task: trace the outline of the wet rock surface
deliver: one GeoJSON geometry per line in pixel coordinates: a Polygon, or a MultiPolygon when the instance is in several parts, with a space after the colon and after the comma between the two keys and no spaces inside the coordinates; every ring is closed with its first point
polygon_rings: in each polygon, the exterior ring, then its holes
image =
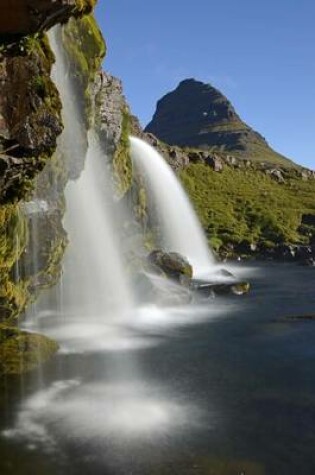
{"type": "Polygon", "coordinates": [[[166,276],[178,282],[185,282],[189,283],[190,279],[191,279],[193,274],[193,270],[191,265],[185,257],[178,253],[174,252],[167,252],[160,250],[154,250],[149,254],[148,259],[149,263],[152,264],[163,271],[166,276]]]}

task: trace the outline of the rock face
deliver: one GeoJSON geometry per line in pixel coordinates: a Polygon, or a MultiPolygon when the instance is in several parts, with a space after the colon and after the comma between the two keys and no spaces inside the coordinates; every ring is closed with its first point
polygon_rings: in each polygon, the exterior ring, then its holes
{"type": "Polygon", "coordinates": [[[4,0],[0,7],[0,269],[0,376],[28,371],[53,355],[57,349],[57,345],[43,336],[21,332],[17,328],[20,319],[28,305],[37,298],[40,292],[56,283],[61,275],[63,254],[67,243],[67,237],[61,221],[65,210],[63,191],[67,181],[78,176],[82,170],[87,144],[87,130],[92,121],[97,80],[102,59],[106,49],[102,36],[92,15],[81,16],[91,10],[95,0],[25,0],[8,2],[4,0]],[[61,134],[63,127],[61,113],[62,106],[58,91],[51,77],[51,69],[55,59],[50,47],[48,37],[44,31],[56,23],[69,21],[58,30],[58,43],[64,45],[66,62],[78,102],[78,120],[80,124],[75,139],[82,153],[73,153],[70,157],[61,134]],[[75,171],[69,169],[75,160],[75,171]]]}
{"type": "Polygon", "coordinates": [[[102,72],[100,78],[99,91],[96,96],[96,126],[106,155],[112,157],[113,172],[116,194],[120,199],[130,188],[132,179],[132,167],[129,152],[129,142],[131,115],[130,111],[123,93],[122,84],[120,80],[109,74],[102,72]]]}
{"type": "Polygon", "coordinates": [[[148,257],[148,261],[155,266],[161,269],[166,275],[168,277],[176,281],[182,282],[186,280],[188,281],[192,278],[193,272],[192,267],[185,257],[176,252],[167,252],[160,250],[153,250],[148,257]]]}
{"type": "Polygon", "coordinates": [[[37,39],[28,37],[9,47],[4,46],[0,54],[1,65],[0,70],[0,190],[0,201],[5,202],[22,197],[29,185],[29,180],[39,171],[43,168],[46,158],[50,156],[55,149],[57,136],[62,132],[61,113],[61,105],[57,90],[50,78],[51,67],[54,60],[45,35],[40,35],[37,39]]]}
{"type": "Polygon", "coordinates": [[[33,33],[47,29],[54,25],[54,24],[67,21],[72,16],[77,16],[85,13],[89,13],[95,4],[95,0],[6,0],[2,0],[0,7],[0,35],[14,35],[21,34],[23,35],[33,33]]]}
{"type": "Polygon", "coordinates": [[[123,95],[122,82],[117,78],[105,72],[101,72],[100,90],[97,99],[98,106],[97,111],[100,115],[99,120],[100,124],[99,126],[100,134],[104,136],[105,140],[115,149],[118,145],[122,133],[123,111],[127,106],[126,101],[123,95]]]}
{"type": "Polygon", "coordinates": [[[192,79],[188,79],[181,82],[175,90],[167,94],[158,101],[156,111],[151,122],[146,126],[145,131],[153,134],[161,140],[171,145],[177,145],[181,147],[188,147],[206,149],[212,148],[235,154],[242,158],[289,165],[294,165],[289,160],[273,151],[263,137],[242,121],[227,98],[211,85],[192,79]]]}

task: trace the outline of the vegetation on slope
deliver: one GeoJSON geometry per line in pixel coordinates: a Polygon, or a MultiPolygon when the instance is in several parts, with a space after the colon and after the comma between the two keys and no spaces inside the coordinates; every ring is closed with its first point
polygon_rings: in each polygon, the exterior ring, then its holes
{"type": "Polygon", "coordinates": [[[227,166],[219,173],[203,163],[196,163],[188,166],[180,172],[180,178],[193,203],[211,244],[218,251],[228,244],[239,244],[243,242],[270,247],[283,243],[308,244],[315,232],[315,228],[310,225],[302,225],[302,216],[306,214],[315,215],[315,188],[313,179],[303,181],[295,170],[287,169],[284,173],[284,183],[279,183],[271,176],[261,170],[253,169],[238,169],[227,166]]]}

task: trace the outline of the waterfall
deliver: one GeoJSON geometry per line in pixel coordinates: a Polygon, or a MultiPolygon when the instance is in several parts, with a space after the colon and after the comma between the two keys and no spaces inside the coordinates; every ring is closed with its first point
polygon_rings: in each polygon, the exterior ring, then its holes
{"type": "Polygon", "coordinates": [[[200,223],[194,210],[186,194],[173,171],[160,154],[152,147],[140,139],[130,136],[131,152],[132,160],[146,179],[148,190],[157,211],[161,235],[161,239],[160,246],[167,250],[178,252],[187,258],[193,266],[194,272],[194,276],[202,276],[210,273],[214,271],[216,262],[208,244],[200,223]]]}
{"type": "Polygon", "coordinates": [[[70,239],[69,252],[66,256],[64,284],[66,307],[73,307],[91,317],[102,315],[110,312],[118,317],[131,309],[131,298],[126,279],[119,247],[119,236],[110,207],[112,200],[109,194],[110,184],[106,176],[106,167],[103,153],[96,137],[92,131],[89,135],[89,144],[86,159],[85,169],[78,180],[67,185],[66,194],[67,208],[65,226],[70,239]]]}
{"type": "MultiPolygon", "coordinates": [[[[88,134],[87,150],[84,169],[77,180],[68,182],[66,189],[66,205],[65,228],[68,234],[69,244],[65,259],[63,283],[64,305],[64,312],[91,319],[98,318],[119,319],[132,307],[132,300],[123,266],[119,243],[116,215],[114,220],[110,178],[107,176],[108,160],[101,148],[96,134],[91,130],[88,134]]],[[[58,142],[58,147],[66,158],[70,157],[70,165],[75,163],[75,159],[83,162],[82,157],[85,153],[86,136],[82,137],[85,131],[82,127],[82,114],[79,109],[78,100],[75,94],[68,68],[68,62],[62,47],[61,38],[61,27],[55,27],[49,33],[50,43],[57,59],[52,72],[52,77],[59,91],[63,106],[62,115],[64,126],[64,130],[58,142]]]]}

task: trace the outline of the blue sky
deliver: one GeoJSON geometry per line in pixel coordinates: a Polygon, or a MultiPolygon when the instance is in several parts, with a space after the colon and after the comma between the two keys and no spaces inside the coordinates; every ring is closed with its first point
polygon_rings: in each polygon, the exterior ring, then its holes
{"type": "Polygon", "coordinates": [[[152,117],[158,99],[177,86],[178,82],[189,77],[210,83],[224,93],[232,102],[242,119],[262,134],[276,150],[303,165],[315,169],[315,0],[221,0],[216,1],[206,0],[160,0],[156,2],[141,0],[99,0],[96,15],[107,44],[108,51],[104,64],[104,69],[122,79],[125,93],[133,113],[139,117],[142,125],[146,125],[152,117]]]}

